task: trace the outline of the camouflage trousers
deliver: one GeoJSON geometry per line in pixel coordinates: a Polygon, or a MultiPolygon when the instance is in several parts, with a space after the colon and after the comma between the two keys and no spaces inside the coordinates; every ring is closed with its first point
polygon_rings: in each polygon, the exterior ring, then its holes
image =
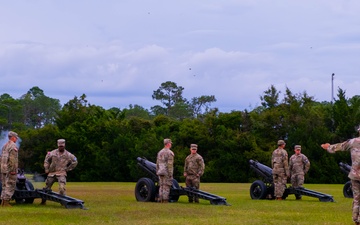
{"type": "Polygon", "coordinates": [[[159,176],[159,196],[158,200],[161,201],[165,200],[169,200],[170,189],[172,185],[173,179],[172,177],[164,176],[159,176]]]}
{"type": "Polygon", "coordinates": [[[282,197],[286,187],[287,179],[287,175],[286,177],[285,173],[280,173],[278,174],[273,174],[274,190],[274,194],[276,198],[282,197]]]}
{"type": "Polygon", "coordinates": [[[46,186],[45,189],[47,189],[51,190],[52,187],[56,180],[58,181],[59,187],[59,194],[64,195],[66,195],[66,176],[62,175],[58,176],[56,175],[52,175],[54,176],[48,176],[45,182],[46,186]]]}
{"type": "MultiPolygon", "coordinates": [[[[296,188],[303,187],[304,181],[304,174],[292,174],[291,177],[291,183],[293,188],[296,188]]],[[[301,195],[295,194],[295,195],[297,199],[301,199],[301,195]]]]}
{"type": "Polygon", "coordinates": [[[9,173],[2,173],[2,186],[1,199],[10,201],[15,191],[16,182],[17,176],[17,174],[12,175],[9,173]]]}
{"type": "MultiPolygon", "coordinates": [[[[187,175],[186,178],[186,182],[185,180],[186,186],[187,187],[192,187],[198,190],[200,185],[200,177],[195,175],[187,175]]],[[[189,202],[194,202],[192,201],[198,202],[199,202],[199,201],[198,197],[194,197],[190,196],[188,198],[189,202]]]]}
{"type": "Polygon", "coordinates": [[[352,218],[354,222],[360,222],[359,208],[360,206],[360,181],[358,180],[351,180],[352,189],[353,195],[352,214],[352,218]]]}

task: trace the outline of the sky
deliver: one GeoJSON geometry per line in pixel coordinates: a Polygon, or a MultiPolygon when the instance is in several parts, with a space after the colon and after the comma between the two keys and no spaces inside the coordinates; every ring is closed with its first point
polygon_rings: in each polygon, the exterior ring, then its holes
{"type": "Polygon", "coordinates": [[[214,95],[217,101],[211,104],[222,112],[229,112],[233,110],[251,110],[261,105],[260,96],[274,84],[282,100],[287,87],[295,94],[306,93],[317,101],[331,101],[332,96],[336,97],[338,88],[345,90],[347,98],[359,94],[360,46],[360,1],[356,0],[221,0],[174,1],[170,0],[75,0],[50,1],[46,0],[18,1],[0,0],[0,95],[6,93],[17,99],[35,86],[43,90],[46,96],[57,99],[63,104],[74,98],[85,94],[89,103],[108,109],[114,107],[123,109],[135,104],[148,109],[162,102],[152,99],[153,91],[157,90],[163,82],[171,81],[184,88],[183,96],[188,99],[205,95],[214,95]]]}

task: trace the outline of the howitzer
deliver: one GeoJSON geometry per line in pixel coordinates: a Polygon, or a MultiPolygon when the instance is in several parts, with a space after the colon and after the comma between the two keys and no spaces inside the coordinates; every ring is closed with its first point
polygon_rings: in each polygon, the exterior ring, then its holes
{"type": "MultiPolygon", "coordinates": [[[[32,204],[35,198],[40,198],[44,200],[54,201],[59,203],[66,208],[78,208],[85,209],[83,200],[76,199],[68,196],[64,196],[51,191],[52,190],[34,189],[33,185],[25,176],[22,170],[18,169],[15,191],[12,198],[18,204],[32,204]]],[[[0,180],[0,193],[2,190],[2,184],[0,180]]]]}
{"type": "MultiPolygon", "coordinates": [[[[250,187],[250,195],[252,199],[275,199],[274,192],[274,186],[272,174],[272,169],[265,165],[253,160],[249,160],[250,168],[254,170],[256,174],[262,177],[262,180],[257,180],[252,183],[250,187]]],[[[299,188],[287,187],[285,184],[285,190],[282,199],[286,199],[290,194],[301,195],[318,198],[321,202],[333,202],[333,196],[322,193],[303,188],[299,188]]]]}
{"type": "MultiPolygon", "coordinates": [[[[146,202],[156,202],[157,197],[159,192],[159,179],[156,173],[156,164],[144,158],[137,157],[137,165],[150,176],[150,178],[144,177],[139,179],[136,184],[135,189],[135,196],[137,201],[146,202]]],[[[226,202],[226,198],[208,193],[203,191],[188,187],[182,188],[184,187],[179,186],[178,182],[174,178],[170,191],[169,198],[169,202],[177,202],[181,195],[186,195],[190,197],[195,197],[207,200],[209,200],[212,205],[230,205],[226,202]]]]}
{"type": "MultiPolygon", "coordinates": [[[[343,189],[343,193],[344,197],[349,198],[353,198],[353,195],[351,181],[347,181],[344,185],[343,189]]],[[[339,164],[340,170],[346,174],[347,176],[350,173],[351,167],[349,164],[340,162],[339,164]]]]}

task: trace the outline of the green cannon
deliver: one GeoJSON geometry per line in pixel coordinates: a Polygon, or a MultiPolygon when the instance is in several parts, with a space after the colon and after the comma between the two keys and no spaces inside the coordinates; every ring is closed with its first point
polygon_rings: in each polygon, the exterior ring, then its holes
{"type": "MultiPolygon", "coordinates": [[[[144,202],[156,202],[159,190],[159,179],[156,173],[156,164],[144,158],[137,157],[137,165],[150,176],[148,177],[143,177],[138,180],[135,187],[135,197],[137,201],[144,202]]],[[[190,197],[197,197],[202,199],[209,200],[211,205],[230,205],[226,202],[226,198],[202,191],[194,188],[186,187],[181,187],[174,178],[170,191],[169,202],[177,202],[181,195],[186,195],[190,197]]]]}
{"type": "MultiPolygon", "coordinates": [[[[347,181],[344,185],[343,189],[343,193],[344,197],[349,198],[353,198],[353,194],[352,190],[351,181],[347,181]]],[[[351,169],[351,166],[349,164],[340,162],[339,164],[340,170],[346,174],[347,175],[348,175],[351,169]]]]}
{"type": "MultiPolygon", "coordinates": [[[[274,187],[272,173],[272,169],[265,165],[253,160],[249,160],[250,167],[256,174],[260,176],[264,180],[257,180],[252,183],[250,187],[250,197],[253,199],[275,199],[274,192],[274,187]]],[[[318,198],[321,202],[334,202],[333,197],[329,195],[303,188],[295,188],[286,186],[284,194],[283,193],[282,199],[286,199],[290,194],[300,195],[318,198]]]]}

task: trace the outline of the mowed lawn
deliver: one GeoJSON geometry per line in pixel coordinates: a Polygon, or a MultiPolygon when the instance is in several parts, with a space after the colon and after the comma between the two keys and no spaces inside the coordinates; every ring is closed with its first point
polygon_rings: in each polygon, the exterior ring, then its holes
{"type": "MultiPolygon", "coordinates": [[[[0,224],[44,224],[48,225],[55,224],[132,224],[136,225],[157,224],[247,224],[275,224],[295,224],[353,224],[351,217],[351,211],[352,199],[346,198],[342,194],[343,184],[304,184],[307,189],[332,195],[336,202],[321,202],[316,198],[304,196],[302,201],[295,201],[295,195],[290,195],[285,201],[265,200],[251,200],[249,193],[250,183],[202,183],[200,189],[207,192],[224,197],[231,206],[217,205],[212,205],[206,200],[200,200],[200,204],[191,204],[187,202],[187,196],[180,196],[179,201],[175,203],[163,204],[151,202],[137,202],[134,195],[135,183],[99,182],[90,183],[71,182],[67,183],[67,194],[72,197],[83,200],[87,209],[66,209],[58,203],[48,201],[46,206],[40,204],[40,199],[35,199],[34,204],[22,205],[16,205],[12,200],[13,208],[0,208],[0,224]]],[[[42,188],[44,183],[34,183],[35,188],[42,188]]],[[[55,183],[53,189],[57,192],[57,183],[55,183]]],[[[184,187],[184,182],[179,184],[184,187]]]]}

